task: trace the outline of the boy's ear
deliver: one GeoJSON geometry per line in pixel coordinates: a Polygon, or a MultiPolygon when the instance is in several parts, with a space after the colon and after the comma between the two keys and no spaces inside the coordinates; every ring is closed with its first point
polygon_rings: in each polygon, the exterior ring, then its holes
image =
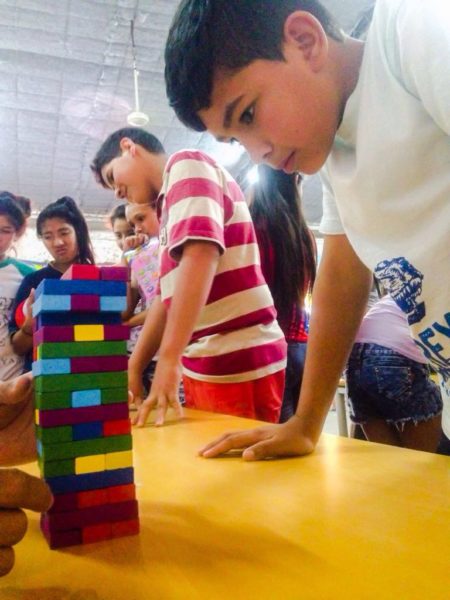
{"type": "Polygon", "coordinates": [[[314,70],[319,70],[323,64],[324,60],[328,53],[328,38],[321,24],[311,13],[304,11],[295,11],[288,16],[285,22],[283,31],[285,48],[294,49],[301,52],[305,61],[306,61],[312,66],[314,70]]]}
{"type": "Polygon", "coordinates": [[[121,139],[119,145],[122,152],[123,153],[128,151],[133,158],[136,154],[136,145],[134,141],[127,137],[125,137],[121,139]]]}

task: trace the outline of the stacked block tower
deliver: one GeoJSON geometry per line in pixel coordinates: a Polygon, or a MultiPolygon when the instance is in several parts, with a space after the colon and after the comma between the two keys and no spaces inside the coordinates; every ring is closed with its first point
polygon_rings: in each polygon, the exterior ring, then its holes
{"type": "Polygon", "coordinates": [[[51,509],[41,517],[41,528],[52,549],[139,533],[139,526],[132,457],[132,442],[127,399],[127,351],[128,327],[121,325],[120,312],[126,308],[126,281],[128,276],[126,267],[99,267],[91,265],[73,265],[60,280],[43,280],[36,290],[33,307],[34,327],[34,354],[33,371],[35,382],[36,428],[40,471],[52,490],[55,500],[51,509]]]}

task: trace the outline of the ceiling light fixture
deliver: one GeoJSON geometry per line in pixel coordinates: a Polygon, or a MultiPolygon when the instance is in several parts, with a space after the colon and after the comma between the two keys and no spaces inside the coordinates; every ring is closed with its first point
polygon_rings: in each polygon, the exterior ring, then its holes
{"type": "Polygon", "coordinates": [[[134,86],[135,106],[133,111],[128,114],[127,119],[128,124],[137,127],[144,127],[149,121],[148,115],[140,110],[138,82],[139,73],[136,62],[136,48],[134,36],[134,19],[130,21],[131,40],[132,44],[133,68],[134,86]]]}

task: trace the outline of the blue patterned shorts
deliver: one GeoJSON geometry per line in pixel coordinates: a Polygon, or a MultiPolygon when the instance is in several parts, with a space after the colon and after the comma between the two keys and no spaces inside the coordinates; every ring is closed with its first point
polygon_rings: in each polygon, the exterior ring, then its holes
{"type": "Polygon", "coordinates": [[[361,425],[369,420],[381,419],[400,428],[408,421],[416,423],[438,416],[442,411],[442,401],[439,388],[429,377],[429,370],[427,365],[412,360],[386,347],[368,343],[356,343],[353,347],[347,366],[346,374],[349,412],[352,421],[361,425]]]}

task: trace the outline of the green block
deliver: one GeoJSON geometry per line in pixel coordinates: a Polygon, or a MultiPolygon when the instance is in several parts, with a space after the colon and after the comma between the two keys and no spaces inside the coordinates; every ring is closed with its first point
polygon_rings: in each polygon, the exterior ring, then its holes
{"type": "Polygon", "coordinates": [[[101,454],[129,450],[132,448],[132,440],[131,435],[127,435],[106,437],[65,443],[46,445],[42,445],[42,453],[40,457],[41,461],[57,461],[71,458],[101,454]]]}
{"type": "Polygon", "coordinates": [[[41,375],[35,378],[35,390],[40,393],[52,392],[62,390],[67,390],[76,391],[90,389],[99,389],[126,386],[128,381],[127,371],[115,371],[113,372],[103,372],[74,374],[54,375],[41,375]]]}
{"type": "Polygon", "coordinates": [[[39,459],[38,462],[42,478],[43,477],[53,477],[69,475],[75,475],[75,459],[62,460],[58,461],[52,461],[50,462],[39,459]]]}
{"type": "Polygon", "coordinates": [[[128,389],[127,385],[122,387],[113,388],[107,389],[101,389],[101,404],[111,404],[115,403],[128,402],[128,389]]]}
{"type": "Polygon", "coordinates": [[[44,444],[54,444],[64,442],[71,442],[73,438],[72,437],[72,426],[61,426],[49,428],[44,428],[36,425],[36,437],[44,444]]]}
{"type": "Polygon", "coordinates": [[[47,392],[43,393],[37,392],[35,394],[35,405],[37,409],[41,410],[62,409],[67,408],[71,408],[71,391],[60,391],[58,392],[47,392]]]}
{"type": "Polygon", "coordinates": [[[77,357],[100,356],[127,355],[127,348],[126,341],[89,341],[87,342],[45,342],[38,346],[37,351],[38,359],[51,358],[64,358],[77,357]]]}

